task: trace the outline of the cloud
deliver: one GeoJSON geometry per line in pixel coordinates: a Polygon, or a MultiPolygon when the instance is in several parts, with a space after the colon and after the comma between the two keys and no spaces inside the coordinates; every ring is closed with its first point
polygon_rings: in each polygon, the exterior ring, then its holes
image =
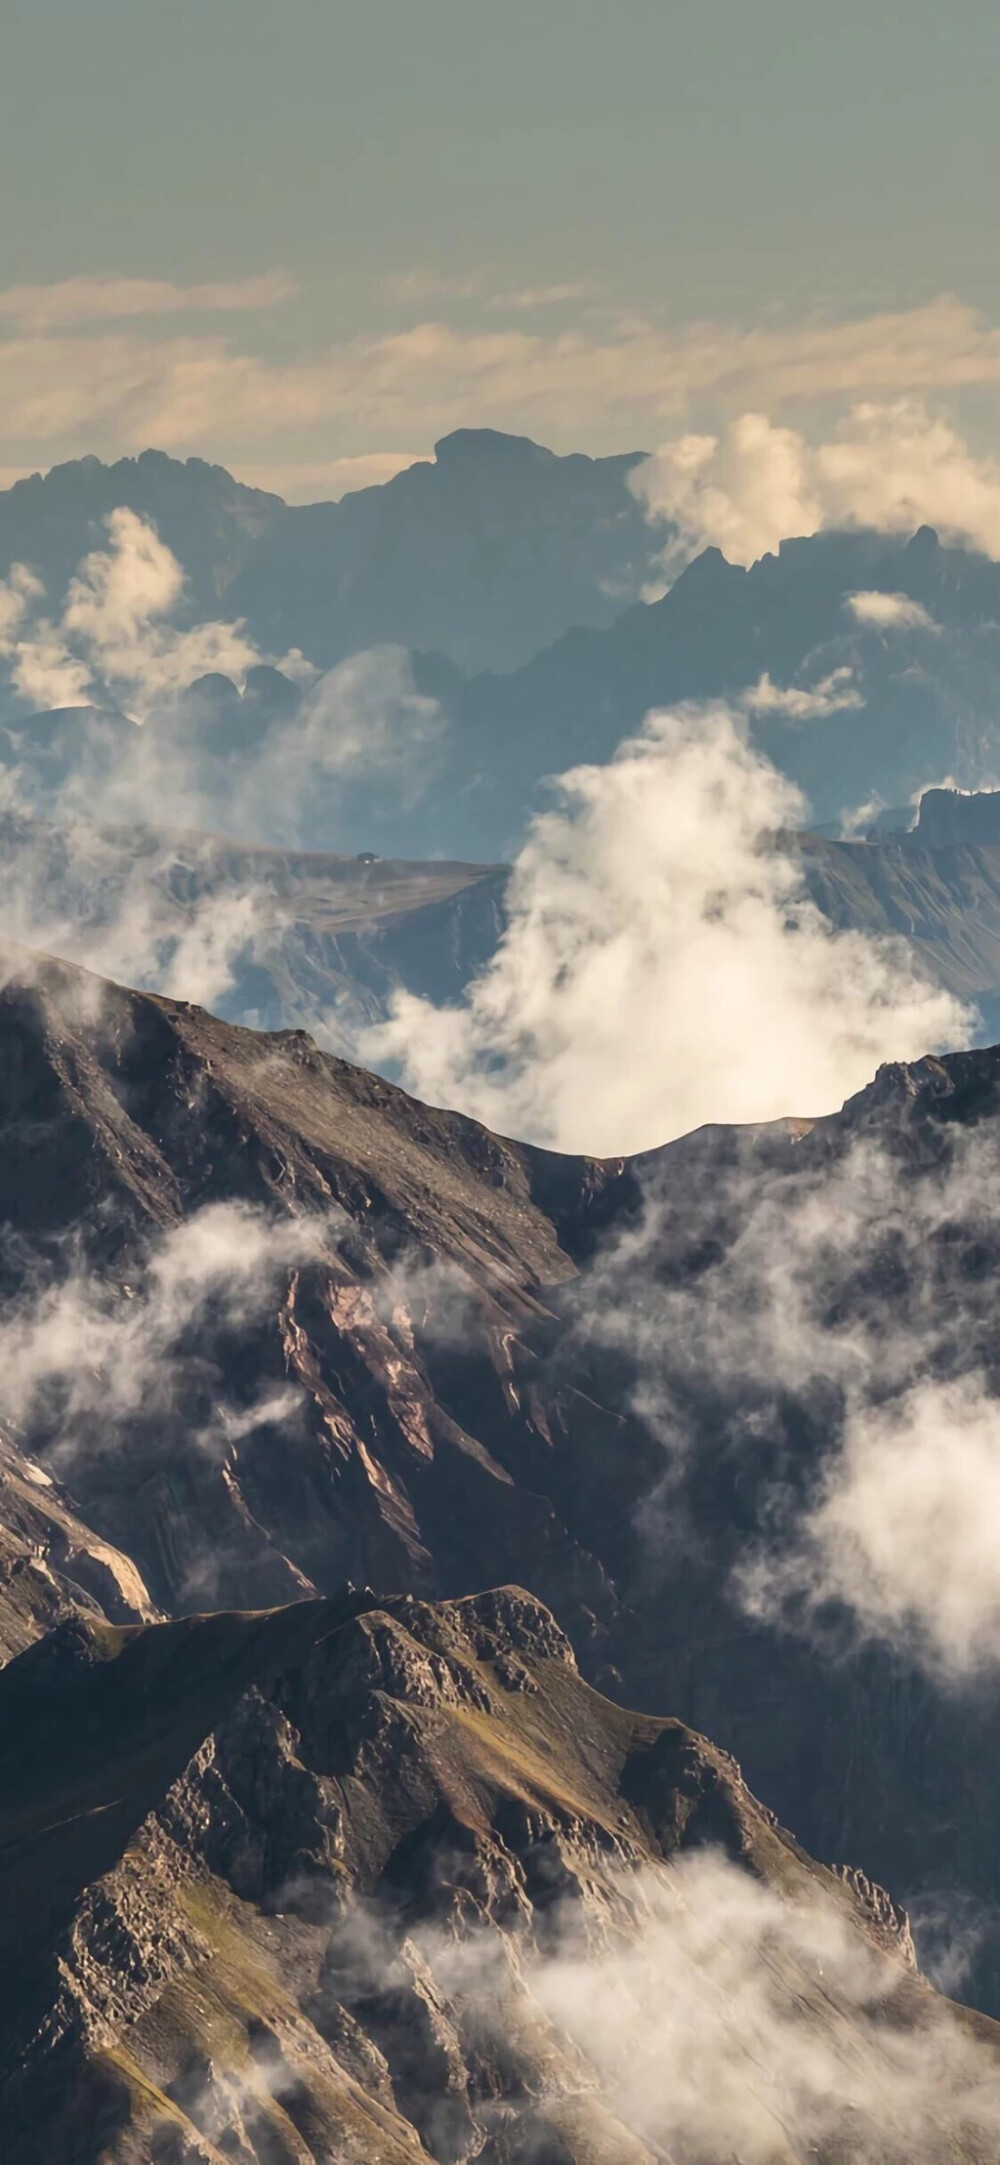
{"type": "Polygon", "coordinates": [[[491,311],[520,313],[553,307],[563,307],[575,302],[593,298],[594,288],[586,282],[577,282],[525,288],[492,294],[486,305],[491,311]]]}
{"type": "Polygon", "coordinates": [[[386,773],[396,801],[416,801],[446,727],[439,703],[415,689],[408,656],[398,647],[370,648],[319,674],[297,652],[280,658],[280,667],[299,681],[295,710],[261,728],[247,725],[242,743],[214,737],[212,719],[181,697],[196,680],[213,674],[238,681],[263,658],[240,621],[177,622],[187,609],[186,575],[151,523],[122,507],[105,520],[110,545],[87,556],[76,570],[60,608],[50,609],[37,576],[18,564],[0,587],[0,649],[14,689],[27,704],[40,710],[109,702],[142,727],[114,728],[105,717],[82,715],[67,770],[59,777],[32,775],[27,741],[21,771],[7,775],[7,796],[37,815],[217,827],[230,834],[295,844],[324,791],[336,797],[349,777],[386,773]]]}
{"type": "Polygon", "coordinates": [[[407,1088],[431,1102],[454,1105],[500,1130],[564,1149],[609,1154],[647,1149],[706,1120],[750,1121],[833,1108],[885,1057],[907,1057],[961,1037],[968,1021],[953,999],[921,980],[903,944],[833,931],[803,892],[799,869],[774,834],[801,821],[804,808],[797,791],[751,748],[731,711],[719,707],[650,715],[642,735],[623,744],[609,765],[580,767],[561,777],[558,808],[537,819],[516,862],[509,892],[510,922],[499,950],[456,1007],[438,1008],[409,994],[396,994],[390,1019],[362,1040],[362,1057],[399,1065],[407,1088]]]}
{"type": "Polygon", "coordinates": [[[846,596],[845,606],[858,624],[882,630],[924,630],[935,633],[941,629],[922,604],[902,593],[875,591],[859,591],[846,596]]]}
{"type": "Polygon", "coordinates": [[[182,569],[151,524],[126,507],[118,507],[105,520],[110,546],[87,555],[72,578],[58,618],[41,612],[45,589],[27,566],[14,565],[7,582],[0,582],[0,653],[8,662],[13,687],[28,704],[41,709],[71,706],[108,693],[144,718],[156,701],[184,689],[196,677],[211,672],[240,675],[260,657],[239,624],[205,622],[183,630],[169,620],[184,598],[186,580],[182,569]]]}
{"type": "Polygon", "coordinates": [[[14,323],[24,332],[44,332],[76,325],[136,317],[191,313],[226,313],[267,310],[294,296],[297,284],[285,272],[275,271],[241,280],[180,286],[164,280],[79,276],[45,285],[22,284],[0,290],[0,319],[14,323]]]}
{"type": "MultiPolygon", "coordinates": [[[[182,452],[203,449],[236,465],[267,445],[269,459],[307,457],[310,438],[329,457],[331,427],[342,432],[337,451],[361,454],[375,441],[429,442],[456,425],[480,425],[486,412],[495,426],[539,435],[569,449],[596,435],[604,448],[643,440],[693,412],[714,419],[833,399],[854,401],[949,396],[1000,382],[1000,330],[951,295],[917,308],[842,321],[819,319],[766,327],[707,321],[670,326],[648,317],[553,327],[502,326],[485,311],[483,322],[420,321],[277,361],[214,332],[158,335],[128,327],[92,330],[24,328],[0,344],[0,463],[22,469],[45,458],[94,450],[115,455],[154,443],[182,452]]],[[[409,272],[390,297],[402,309],[440,292],[442,281],[409,272]]],[[[463,283],[462,299],[482,289],[477,280],[463,283]]],[[[752,505],[745,505],[738,519],[752,526],[752,505]]],[[[192,290],[240,293],[240,287],[192,290]]]]}
{"type": "Polygon", "coordinates": [[[286,907],[264,880],[234,885],[217,843],[194,835],[173,842],[148,831],[136,835],[72,820],[53,828],[37,827],[14,814],[0,826],[0,926],[4,940],[77,963],[102,977],[214,1008],[233,988],[243,966],[273,958],[289,920],[286,907]]]}
{"type": "MultiPolygon", "coordinates": [[[[846,2165],[911,2165],[912,2159],[987,2153],[1000,2128],[1000,2095],[994,2054],[892,1956],[869,1939],[836,1880],[796,1874],[782,1894],[714,1848],[676,1855],[667,1867],[586,1861],[586,1901],[568,1898],[521,1917],[517,1927],[451,1930],[411,1921],[406,1938],[374,1905],[349,1904],[333,1935],[327,1975],[364,2025],[386,2014],[398,2026],[414,1993],[435,2011],[435,2036],[449,2040],[452,2079],[444,2095],[411,2080],[408,2086],[432,2150],[466,2155],[483,2142],[529,2158],[564,2154],[563,2126],[572,2126],[574,2154],[588,2137],[602,2156],[737,2160],[743,2165],[773,2165],[778,2158],[837,2157],[846,2165]],[[501,2088],[466,2085],[462,2061],[477,2063],[485,2045],[490,2064],[505,2071],[501,2088]]],[[[581,1876],[580,1852],[568,1859],[570,1875],[581,1876]]]]}
{"type": "Polygon", "coordinates": [[[718,547],[731,562],[749,564],[790,536],[815,533],[822,523],[822,504],[810,486],[807,449],[803,437],[792,428],[776,426],[760,413],[746,413],[733,422],[722,437],[689,434],[665,443],[630,476],[630,485],[653,517],[669,521],[677,530],[677,539],[669,545],[669,560],[679,561],[708,545],[718,547]]]}
{"type": "MultiPolygon", "coordinates": [[[[209,696],[184,696],[193,681],[210,672],[237,679],[262,658],[238,622],[183,623],[188,594],[182,569],[149,523],[121,509],[108,519],[108,547],[90,553],[77,568],[61,605],[52,608],[35,573],[17,564],[0,587],[0,651],[14,688],[32,709],[75,708],[56,737],[10,718],[4,736],[0,799],[9,824],[0,877],[0,924],[7,937],[133,984],[216,1006],[247,966],[277,967],[289,916],[266,866],[228,873],[215,841],[199,842],[195,829],[283,846],[347,843],[360,810],[356,795],[378,774],[393,805],[415,803],[441,754],[446,724],[438,702],[418,692],[403,649],[371,649],[318,674],[296,655],[282,659],[298,676],[271,713],[229,688],[222,714],[209,696]],[[147,829],[185,830],[159,842],[147,829]],[[31,822],[59,822],[58,835],[31,822]],[[140,833],[112,832],[112,821],[140,833]]],[[[315,1016],[320,1037],[342,1049],[343,1016],[315,1016]]]]}
{"type": "Polygon", "coordinates": [[[271,841],[293,843],[300,837],[305,812],[316,807],[318,793],[355,775],[386,774],[396,803],[415,803],[422,792],[435,754],[443,740],[447,721],[438,702],[415,688],[409,656],[403,648],[383,646],[351,656],[309,683],[297,714],[269,732],[242,772],[229,775],[231,801],[225,815],[230,832],[268,836],[271,841]]]}
{"type": "Polygon", "coordinates": [[[796,1598],[812,1608],[837,1600],[848,1606],[860,1634],[883,1639],[948,1682],[995,1669],[1000,1661],[1000,1403],[979,1374],[942,1382],[927,1378],[886,1405],[855,1404],[849,1409],[841,1446],[827,1467],[821,1500],[802,1522],[793,1546],[747,1578],[748,1592],[764,1614],[796,1598]]]}
{"type": "Polygon", "coordinates": [[[717,435],[685,435],[667,442],[630,475],[630,485],[654,517],[675,527],[663,558],[666,573],[705,546],[717,546],[733,562],[749,565],[790,537],[811,535],[825,528],[866,527],[882,531],[909,532],[931,523],[945,537],[1000,556],[1000,461],[975,457],[952,423],[911,399],[884,404],[857,404],[826,440],[811,444],[799,429],[776,425],[762,413],[746,412],[717,435]]]}
{"type": "MultiPolygon", "coordinates": [[[[632,1406],[664,1448],[662,1477],[638,1507],[650,1561],[689,1539],[684,1505],[689,1471],[726,1494],[738,1471],[741,1529],[737,1544],[725,1540],[714,1567],[736,1606],[780,1628],[814,1637],[826,1652],[877,1639],[942,1685],[961,1683],[1000,1666],[1000,1374],[996,1358],[992,1260],[1000,1250],[1000,1146],[992,1124],[911,1128],[904,1117],[883,1135],[861,1113],[856,1122],[770,1148],[738,1133],[705,1156],[695,1136],[643,1169],[640,1216],[600,1247],[566,1297],[566,1325],[574,1363],[605,1347],[621,1362],[632,1406]]],[[[885,1078],[906,1105],[904,1078],[885,1078]]]]}
{"type": "Polygon", "coordinates": [[[321,1218],[274,1219],[246,1205],[213,1202],[154,1240],[125,1286],[98,1278],[79,1263],[58,1281],[38,1286],[26,1267],[22,1293],[5,1303],[0,1320],[0,1414],[23,1433],[40,1429],[55,1442],[46,1457],[55,1470],[68,1466],[85,1446],[101,1450],[117,1446],[138,1414],[149,1421],[180,1401],[194,1383],[210,1381],[214,1398],[212,1424],[202,1432],[202,1441],[223,1453],[233,1436],[270,1418],[281,1396],[280,1418],[289,1415],[284,1396],[272,1394],[271,1411],[226,1406],[209,1348],[217,1337],[261,1319],[287,1272],[320,1254],[329,1232],[321,1218]],[[197,1349],[191,1351],[191,1336],[197,1329],[197,1349]]]}
{"type": "Polygon", "coordinates": [[[809,687],[775,685],[768,672],[764,672],[756,685],[744,697],[741,703],[748,714],[755,715],[781,716],[792,722],[825,718],[835,712],[861,708],[865,704],[864,697],[855,681],[853,670],[844,664],[809,687]]]}
{"type": "Polygon", "coordinates": [[[963,2033],[947,2008],[899,1998],[900,1969],[866,1942],[831,1898],[818,1892],[789,1902],[714,1851],[681,1858],[662,1876],[647,1871],[623,1889],[638,1916],[634,1937],[610,1935],[603,1948],[585,1950],[580,1926],[567,1909],[560,1920],[562,1944],[528,1972],[532,1993],[544,2011],[596,2069],[605,2105],[659,2155],[742,2159],[745,2165],[769,2165],[779,2155],[833,2154],[861,2165],[876,2155],[887,2165],[907,2165],[915,2155],[935,2156],[943,2139],[996,2140],[1000,2109],[993,2057],[963,2033]]]}
{"type": "Polygon", "coordinates": [[[95,678],[143,712],[166,693],[182,691],[195,677],[214,672],[240,675],[260,657],[240,625],[210,621],[182,631],[168,621],[183,596],[186,576],[151,524],[124,506],[111,512],[106,520],[110,547],[86,557],[69,586],[59,628],[66,640],[80,642],[95,678]]]}

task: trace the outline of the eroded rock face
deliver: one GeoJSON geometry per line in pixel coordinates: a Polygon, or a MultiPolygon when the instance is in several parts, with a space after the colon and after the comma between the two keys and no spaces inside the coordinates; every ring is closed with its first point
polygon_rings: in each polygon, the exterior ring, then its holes
{"type": "Polygon", "coordinates": [[[443,2165],[559,2159],[570,2165],[633,2165],[660,2157],[860,2160],[880,2157],[987,2159],[987,2100],[1000,2077],[1000,2031],[948,2010],[914,1969],[902,1918],[867,1880],[817,1867],[751,1796],[733,1762],[680,1724],[627,1713],[590,1691],[549,1612],[523,1591],[439,1604],[361,1595],[275,1613],[121,1631],[82,1623],[11,1664],[0,1680],[0,1741],[17,1725],[29,1731],[3,1800],[3,1919],[21,1960],[2,2013],[3,2100],[10,2165],[162,2165],[436,2159],[443,2165]],[[846,2104],[759,2081],[762,2035],[775,2053],[840,2068],[846,2104]],[[684,2003],[703,2001],[698,2033],[710,2048],[690,2095],[657,2090],[651,2069],[677,2058],[684,2003]],[[55,1823],[67,1740],[77,1739],[77,1811],[55,1823]],[[910,2058],[940,2058],[933,2104],[911,2095],[910,2058]],[[634,2003],[635,2041],[615,2034],[634,2003]]]}
{"type": "MultiPolygon", "coordinates": [[[[70,1611],[119,1619],[232,1605],[264,1608],[334,1594],[346,1579],[431,1603],[516,1578],[556,1612],[588,1680],[617,1700],[673,1711],[735,1755],[757,1793],[821,1856],[848,1860],[905,1908],[957,1892],[987,1918],[1000,1908],[994,1829],[1000,1798],[993,1671],[958,1689],[917,1662],[912,1645],[853,1638],[850,1618],[747,1614],[740,1571],[808,1506],[844,1428],[845,1385],[829,1362],[854,1341],[879,1382],[886,1345],[930,1346],[930,1369],[945,1378],[972,1364],[997,1389],[994,1277],[1000,1264],[998,1054],[984,1051],[887,1068],[836,1118],[744,1130],[707,1129],[639,1162],[597,1163],[523,1149],[322,1055],[298,1033],[259,1038],[175,1003],[138,997],[24,957],[0,997],[0,1371],[0,1419],[20,1413],[0,1467],[1,1643],[10,1652],[70,1611]],[[25,1407],[14,1392],[26,1324],[33,1357],[62,1342],[43,1301],[65,1291],[107,1335],[25,1407]],[[204,1271],[204,1238],[218,1239],[221,1213],[230,1259],[257,1241],[261,1258],[232,1299],[204,1271]],[[780,1361],[822,1327],[820,1357],[785,1376],[780,1361]],[[803,1224],[829,1231],[804,1255],[803,1224]]],[[[264,1889],[262,1852],[241,1822],[254,1800],[233,1738],[216,1772],[230,1791],[231,1841],[264,1889]]],[[[408,1704],[448,1691],[439,1660],[396,1647],[408,1704]]],[[[301,1835],[307,1781],[279,1839],[325,1872],[337,1831],[301,1835]]],[[[1000,2008],[1000,1958],[987,1930],[967,1988],[977,2005],[1000,2008]]],[[[522,1677],[517,1619],[507,1613],[508,1678],[522,1677]]]]}

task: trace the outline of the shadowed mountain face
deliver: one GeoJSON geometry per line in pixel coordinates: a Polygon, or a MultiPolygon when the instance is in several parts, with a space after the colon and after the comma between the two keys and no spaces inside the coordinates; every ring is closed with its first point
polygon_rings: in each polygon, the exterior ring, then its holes
{"type": "Polygon", "coordinates": [[[22,1646],[76,1589],[113,1619],[333,1595],[346,1577],[436,1600],[516,1577],[560,1616],[590,1681],[645,1708],[664,1704],[736,1754],[755,1789],[821,1858],[849,1858],[931,1922],[943,1899],[975,1906],[966,1990],[996,2007],[997,1640],[989,1563],[960,1579],[940,1529],[959,1508],[983,1508],[959,1446],[987,1422],[997,1366],[992,1288],[1000,1252],[1000,1054],[983,1051],[886,1071],[836,1119],[701,1133],[632,1164],[562,1158],[497,1139],[318,1052],[302,1034],[256,1037],[178,1003],[128,994],[56,965],[20,966],[0,996],[0,1212],[3,1218],[0,1399],[18,1477],[0,1490],[12,1561],[3,1589],[6,1646],[22,1646]],[[959,1438],[917,1468],[946,1465],[952,1498],[898,1490],[910,1449],[942,1428],[959,1438]],[[872,1498],[851,1490],[852,1442],[872,1423],[887,1486],[872,1498]],[[892,1598],[878,1608],[866,1562],[885,1528],[899,1532],[879,1566],[892,1598]]]}
{"type": "Polygon", "coordinates": [[[194,458],[181,463],[153,450],[109,466],[88,457],[0,491],[0,576],[16,561],[31,564],[54,595],[61,595],[82,556],[102,542],[101,519],[121,505],[152,521],[190,579],[190,604],[201,617],[243,617],[260,648],[280,655],[297,646],[320,668],[362,648],[387,644],[439,649],[463,668],[514,668],[573,623],[607,624],[641,592],[656,541],[626,483],[640,453],[598,459],[558,456],[529,441],[487,430],[460,430],[442,440],[432,457],[380,486],[356,492],[336,502],[289,507],[278,497],[236,482],[224,469],[194,458]]]}
{"type": "Polygon", "coordinates": [[[817,1867],[751,1796],[732,1761],[678,1723],[627,1713],[588,1689],[554,1620],[531,1596],[510,1589],[442,1605],[353,1594],[270,1612],[126,1631],[74,1619],[0,1675],[3,1753],[0,2079],[9,2165],[315,2165],[559,2161],[559,2165],[645,2165],[678,2154],[698,2165],[735,2154],[758,2165],[988,2158],[995,2155],[1000,2030],[937,1999],[915,1969],[905,1919],[863,1875],[817,1867]]]}
{"type": "Polygon", "coordinates": [[[628,609],[610,629],[574,629],[510,676],[478,676],[451,696],[458,760],[452,776],[466,783],[425,825],[434,847],[472,855],[508,855],[540,778],[588,760],[604,761],[652,708],[742,695],[768,676],[777,688],[814,689],[840,670],[849,671],[857,703],[806,718],[761,710],[751,727],[755,742],[805,791],[815,822],[828,823],[870,801],[899,806],[946,775],[974,790],[990,780],[998,765],[996,643],[1000,572],[994,562],[943,546],[924,528],[907,543],[865,533],[789,541],[746,571],[709,549],[684,571],[661,601],[628,609]],[[850,596],[873,593],[902,597],[916,615],[890,626],[857,620],[850,596]]]}

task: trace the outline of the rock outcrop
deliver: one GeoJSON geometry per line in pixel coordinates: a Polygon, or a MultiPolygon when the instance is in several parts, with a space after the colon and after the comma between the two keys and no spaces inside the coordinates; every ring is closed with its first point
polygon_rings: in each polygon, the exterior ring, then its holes
{"type": "Polygon", "coordinates": [[[1000,1257],[1000,1055],[983,1051],[887,1069],[836,1118],[702,1132],[632,1164],[565,1159],[504,1141],[321,1054],[298,1033],[261,1038],[184,1007],[21,958],[0,997],[0,1412],[9,1451],[0,1512],[12,1550],[0,1597],[8,1652],[76,1606],[111,1620],[332,1596],[345,1579],[434,1601],[517,1580],[557,1613],[587,1679],[612,1698],[673,1712],[736,1756],[754,1789],[818,1856],[854,1866],[922,1919],[954,1904],[977,1918],[965,1990],[981,2007],[1000,2008],[994,1827],[1000,1798],[993,1659],[956,1674],[917,1629],[876,1628],[805,1581],[785,1600],[781,1570],[840,1450],[856,1375],[889,1405],[916,1379],[997,1378],[993,1284],[1000,1257]]]}
{"type": "Polygon", "coordinates": [[[258,1616],[232,1614],[145,1628],[66,1624],[0,1675],[0,1741],[3,1749],[0,2060],[7,2165],[220,2165],[299,2165],[552,2160],[564,2165],[643,2165],[668,2156],[786,2161],[900,2158],[984,2160],[992,2154],[1000,2030],[939,2002],[913,1967],[903,1919],[865,1879],[818,1868],[749,1794],[733,1761],[678,1723],[624,1712],[588,1688],[554,1619],[527,1593],[510,1589],[440,1605],[354,1594],[258,1616]],[[682,2080],[685,2026],[697,2001],[701,2067],[682,2080]],[[660,1995],[651,2047],[641,1995],[660,1995]],[[933,2097],[915,2070],[921,2056],[938,2070],[933,2097]],[[677,2063],[677,2078],[658,2088],[653,2068],[677,2063]],[[613,1990],[602,2019],[587,2002],[613,1990]],[[805,2053],[817,2075],[791,2075],[805,2053]],[[775,2064],[758,2064],[763,2035],[775,2064]]]}

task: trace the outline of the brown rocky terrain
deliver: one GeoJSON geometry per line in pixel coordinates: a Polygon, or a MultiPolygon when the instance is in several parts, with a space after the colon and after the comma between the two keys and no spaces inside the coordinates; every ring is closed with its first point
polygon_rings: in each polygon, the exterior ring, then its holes
{"type": "Polygon", "coordinates": [[[641,2165],[682,2156],[697,2165],[725,2156],[782,2165],[869,2159],[984,2160],[996,2154],[1000,2030],[937,1999],[915,1969],[904,1917],[862,1876],[818,1868],[749,1794],[733,1761],[678,1723],[627,1713],[587,1688],[552,1617],[529,1595],[509,1590],[438,1605],[368,1594],[142,1628],[70,1620],[0,1675],[2,1940],[0,2036],[6,2159],[13,2165],[376,2165],[435,2158],[443,2165],[641,2165]],[[642,1996],[656,1995],[652,2053],[642,1996]],[[691,2092],[687,2054],[707,2056],[691,2092]]]}
{"type": "Polygon", "coordinates": [[[707,1130],[633,1164],[564,1159],[500,1139],[322,1054],[297,1032],[259,1038],[181,1004],[130,993],[22,956],[0,994],[0,1392],[7,1447],[0,1493],[6,1547],[0,1605],[7,1651],[80,1605],[115,1622],[334,1597],[346,1579],[435,1601],[514,1581],[549,1605],[569,1635],[585,1677],[613,1699],[672,1712],[736,1756],[753,1788],[821,1859],[847,1859],[916,1910],[976,1919],[962,1990],[988,2009],[1000,2005],[996,1940],[997,1697],[990,1651],[968,1674],[946,1674],[925,1660],[917,1631],[872,1635],[838,1602],[747,1603],[741,1572],[795,1534],[843,1432],[850,1349],[885,1398],[900,1390],[891,1348],[904,1347],[906,1376],[997,1375],[994,1301],[1000,1055],[984,1051],[887,1071],[837,1118],[741,1131],[707,1130]],[[795,1320],[794,1356],[775,1336],[775,1315],[795,1320]]]}

